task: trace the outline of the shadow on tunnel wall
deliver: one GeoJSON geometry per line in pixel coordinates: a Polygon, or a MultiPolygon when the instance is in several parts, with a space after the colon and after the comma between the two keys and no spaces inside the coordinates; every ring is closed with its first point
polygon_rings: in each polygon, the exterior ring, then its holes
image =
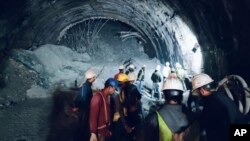
{"type": "Polygon", "coordinates": [[[49,117],[49,126],[50,130],[47,139],[47,141],[57,141],[55,140],[62,141],[71,141],[76,139],[75,135],[77,134],[77,130],[80,124],[79,125],[79,120],[77,114],[77,113],[72,111],[72,107],[74,106],[74,100],[76,95],[78,91],[76,90],[71,89],[67,90],[62,90],[61,88],[57,88],[53,93],[53,104],[52,111],[49,117]]]}
{"type": "Polygon", "coordinates": [[[6,85],[5,80],[4,82],[5,78],[3,72],[4,69],[6,65],[5,58],[5,57],[4,53],[0,53],[0,67],[1,65],[0,74],[0,89],[4,88],[6,85]]]}

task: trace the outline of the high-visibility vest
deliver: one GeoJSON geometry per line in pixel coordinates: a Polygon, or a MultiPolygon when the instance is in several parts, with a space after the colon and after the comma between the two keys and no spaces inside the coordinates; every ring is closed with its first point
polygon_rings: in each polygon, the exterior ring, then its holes
{"type": "Polygon", "coordinates": [[[156,111],[157,115],[157,117],[159,125],[159,141],[171,141],[173,140],[172,135],[173,135],[171,131],[163,119],[160,114],[156,111]]]}

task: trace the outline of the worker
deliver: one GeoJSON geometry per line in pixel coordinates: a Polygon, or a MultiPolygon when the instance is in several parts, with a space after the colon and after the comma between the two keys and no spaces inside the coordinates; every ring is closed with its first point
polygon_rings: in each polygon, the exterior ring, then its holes
{"type": "Polygon", "coordinates": [[[180,80],[175,78],[167,78],[163,85],[163,89],[162,90],[164,95],[165,103],[160,109],[156,111],[151,113],[146,117],[143,137],[144,137],[143,141],[184,141],[187,135],[188,135],[189,128],[189,120],[188,115],[185,109],[182,104],[183,92],[183,86],[180,80]]]}
{"type": "Polygon", "coordinates": [[[122,73],[124,73],[124,71],[125,67],[122,65],[120,65],[119,68],[119,72],[116,74],[115,74],[114,78],[117,79],[118,75],[122,73]]]}
{"type": "Polygon", "coordinates": [[[203,140],[210,141],[229,141],[229,125],[237,122],[238,117],[240,113],[234,102],[228,97],[223,93],[215,91],[214,86],[214,80],[208,75],[203,73],[195,75],[192,79],[192,91],[197,93],[201,95],[203,104],[203,109],[201,115],[201,124],[200,122],[201,128],[202,138],[206,138],[203,140]]]}
{"type": "Polygon", "coordinates": [[[168,77],[171,72],[170,63],[168,62],[166,62],[166,64],[163,68],[162,72],[163,76],[163,81],[165,81],[168,77]]]}
{"type": "Polygon", "coordinates": [[[137,78],[138,85],[138,89],[140,92],[141,94],[143,90],[144,81],[145,77],[145,71],[146,65],[142,65],[142,66],[138,73],[137,78]]]}
{"type": "Polygon", "coordinates": [[[90,105],[90,114],[89,119],[90,131],[91,135],[90,137],[90,141],[108,141],[110,138],[112,134],[112,133],[110,130],[111,119],[110,118],[110,113],[109,96],[113,94],[114,94],[115,90],[118,86],[118,82],[114,78],[110,78],[105,81],[104,87],[105,88],[100,91],[97,91],[95,95],[92,97],[90,105]]]}
{"type": "Polygon", "coordinates": [[[90,135],[89,128],[89,121],[90,103],[92,96],[93,96],[92,91],[92,85],[96,79],[96,75],[94,71],[92,69],[88,69],[85,73],[85,77],[86,81],[80,86],[80,91],[76,97],[75,100],[75,104],[78,109],[79,117],[79,126],[77,132],[75,136],[76,140],[89,140],[90,135]]]}
{"type": "Polygon", "coordinates": [[[151,76],[151,81],[152,79],[153,85],[151,94],[151,98],[154,98],[158,100],[162,100],[161,99],[160,84],[162,80],[161,77],[160,73],[159,73],[161,66],[159,65],[157,65],[155,70],[151,76]]]}

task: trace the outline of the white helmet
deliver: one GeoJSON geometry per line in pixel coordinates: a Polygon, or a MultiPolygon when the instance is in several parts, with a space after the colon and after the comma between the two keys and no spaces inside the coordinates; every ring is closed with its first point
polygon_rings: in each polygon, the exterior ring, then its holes
{"type": "Polygon", "coordinates": [[[178,61],[175,65],[177,69],[181,69],[182,67],[180,63],[179,65],[178,61]]]}
{"type": "Polygon", "coordinates": [[[128,76],[128,81],[135,81],[136,80],[136,76],[135,73],[129,73],[128,76]]]}
{"type": "Polygon", "coordinates": [[[124,70],[126,68],[122,65],[120,65],[119,68],[119,70],[124,70]]]}
{"type": "Polygon", "coordinates": [[[184,91],[183,85],[181,81],[179,79],[173,78],[169,78],[171,79],[166,79],[166,80],[163,85],[162,90],[177,90],[184,91]]]}
{"type": "Polygon", "coordinates": [[[142,68],[145,68],[147,66],[144,64],[143,63],[142,68]]]}
{"type": "Polygon", "coordinates": [[[156,69],[158,72],[161,68],[161,66],[159,65],[158,66],[157,64],[156,69]]]}
{"type": "Polygon", "coordinates": [[[170,66],[170,64],[167,60],[166,65],[166,66],[170,66]]]}
{"type": "Polygon", "coordinates": [[[132,64],[130,64],[129,67],[131,69],[135,69],[135,66],[132,64]]]}
{"type": "Polygon", "coordinates": [[[196,89],[206,85],[214,81],[209,75],[202,73],[200,74],[195,75],[192,79],[192,89],[193,87],[192,91],[196,90],[196,89]]]}
{"type": "Polygon", "coordinates": [[[90,69],[86,71],[85,74],[85,78],[88,79],[92,78],[96,76],[95,72],[92,70],[90,69]]]}

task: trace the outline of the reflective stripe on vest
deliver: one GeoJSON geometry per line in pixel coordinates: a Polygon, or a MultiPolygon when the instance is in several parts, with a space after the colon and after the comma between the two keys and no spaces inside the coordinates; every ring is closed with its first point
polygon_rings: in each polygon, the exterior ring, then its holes
{"type": "Polygon", "coordinates": [[[172,133],[171,131],[165,122],[162,118],[160,114],[156,111],[159,125],[159,141],[172,141],[172,133]]]}

